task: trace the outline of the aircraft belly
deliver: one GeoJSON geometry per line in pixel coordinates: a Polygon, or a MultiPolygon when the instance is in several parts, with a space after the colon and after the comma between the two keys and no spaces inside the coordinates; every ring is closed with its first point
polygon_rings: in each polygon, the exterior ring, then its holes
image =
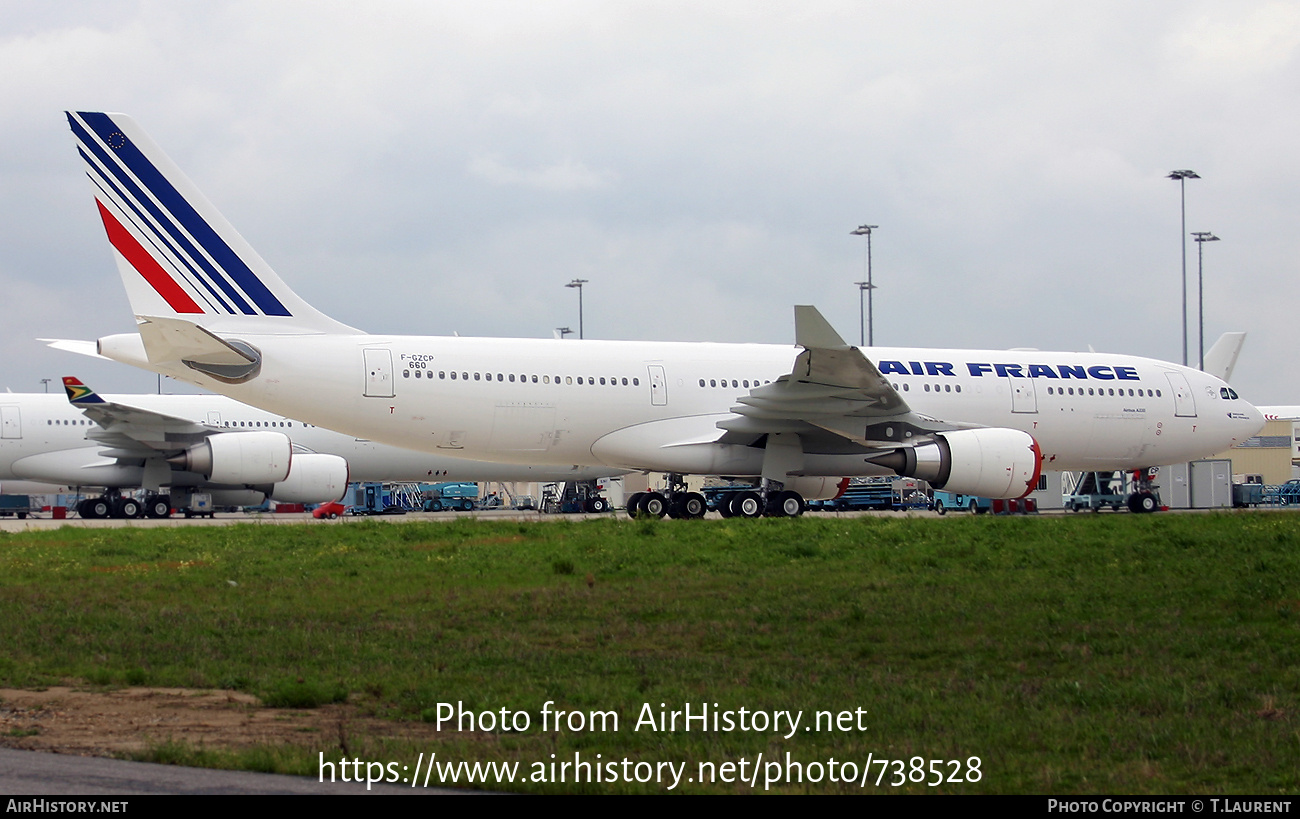
{"type": "Polygon", "coordinates": [[[1144,417],[1140,415],[1112,414],[1099,414],[1094,417],[1091,427],[1086,457],[1104,463],[1129,463],[1142,454],[1144,433],[1146,426],[1144,417]]]}
{"type": "Polygon", "coordinates": [[[553,405],[525,402],[504,403],[497,403],[494,410],[492,430],[488,447],[489,452],[505,454],[524,452],[544,452],[550,449],[554,440],[556,409],[553,405]]]}
{"type": "Polygon", "coordinates": [[[96,447],[82,447],[75,449],[63,450],[32,455],[15,461],[12,466],[13,475],[22,479],[61,484],[95,486],[137,486],[142,475],[142,468],[138,466],[127,466],[98,456],[96,447]]]}

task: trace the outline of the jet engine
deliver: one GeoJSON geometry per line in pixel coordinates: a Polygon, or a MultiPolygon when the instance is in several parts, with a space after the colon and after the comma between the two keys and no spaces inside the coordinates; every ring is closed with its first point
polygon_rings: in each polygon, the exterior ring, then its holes
{"type": "Polygon", "coordinates": [[[269,486],[258,486],[274,501],[286,503],[323,503],[343,498],[348,482],[349,472],[347,461],[340,456],[324,454],[296,454],[292,461],[292,466],[286,479],[269,486]]]}
{"type": "Polygon", "coordinates": [[[1004,428],[987,428],[938,433],[934,440],[911,447],[900,448],[867,460],[905,476],[924,479],[937,489],[989,498],[1022,498],[1035,489],[1041,473],[1041,453],[1035,438],[1022,431],[1004,428]]]}
{"type": "Polygon", "coordinates": [[[290,473],[292,446],[289,438],[282,433],[266,431],[215,433],[168,461],[188,471],[202,474],[210,483],[230,485],[268,485],[285,481],[290,473]]]}
{"type": "Polygon", "coordinates": [[[804,477],[789,477],[782,482],[785,490],[797,492],[805,500],[824,500],[836,498],[842,494],[849,483],[850,478],[826,477],[804,477]]]}

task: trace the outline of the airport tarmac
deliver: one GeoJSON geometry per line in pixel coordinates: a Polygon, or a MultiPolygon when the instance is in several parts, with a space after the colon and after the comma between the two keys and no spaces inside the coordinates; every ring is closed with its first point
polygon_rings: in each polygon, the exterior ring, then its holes
{"type": "MultiPolygon", "coordinates": [[[[163,519],[102,519],[86,520],[75,517],[59,520],[51,519],[47,513],[22,520],[14,518],[0,518],[0,532],[40,531],[68,526],[82,528],[160,528],[194,526],[217,526],[243,524],[278,525],[309,523],[325,526],[349,525],[356,522],[371,520],[389,523],[419,522],[446,522],[468,518],[485,521],[564,521],[617,518],[626,519],[626,511],[618,510],[602,513],[556,514],[541,514],[536,511],[497,509],[466,512],[414,512],[401,515],[345,516],[332,520],[316,520],[308,513],[274,514],[219,513],[213,518],[186,518],[179,516],[163,519]]],[[[805,513],[811,518],[895,517],[901,515],[916,517],[939,518],[938,514],[928,511],[909,510],[900,512],[885,510],[861,510],[863,511],[805,513]]],[[[1086,511],[1077,513],[1062,509],[1052,509],[1021,516],[1026,517],[1090,514],[1086,511]]],[[[1232,511],[1227,509],[1179,509],[1165,511],[1178,513],[1232,511]]],[[[1131,513],[1106,511],[1094,513],[1104,516],[1131,513]]],[[[962,517],[966,512],[950,512],[946,517],[962,517]]],[[[709,513],[705,519],[722,519],[715,513],[709,513]]]]}

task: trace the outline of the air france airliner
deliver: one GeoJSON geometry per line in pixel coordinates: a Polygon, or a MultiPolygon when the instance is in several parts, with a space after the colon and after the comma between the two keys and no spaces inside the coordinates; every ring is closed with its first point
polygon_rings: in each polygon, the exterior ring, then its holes
{"type": "MultiPolygon", "coordinates": [[[[322,314],[296,295],[135,122],[126,115],[82,112],[67,115],[137,323],[137,332],[100,338],[92,348],[65,341],[63,347],[99,354],[222,393],[254,406],[375,441],[430,452],[520,464],[597,467],[670,473],[669,489],[631,497],[632,512],[688,518],[704,514],[703,497],[686,489],[682,476],[696,474],[753,478],[761,489],[737,496],[726,511],[739,516],[798,515],[807,499],[832,497],[851,476],[900,474],[925,479],[936,488],[994,498],[1020,498],[1034,489],[1042,470],[1135,470],[1217,454],[1255,434],[1263,426],[1260,413],[1217,377],[1169,363],[1124,355],[849,346],[813,306],[795,306],[795,346],[369,335],[322,314]]],[[[1147,486],[1130,497],[1130,509],[1149,512],[1157,503],[1147,486]]]]}

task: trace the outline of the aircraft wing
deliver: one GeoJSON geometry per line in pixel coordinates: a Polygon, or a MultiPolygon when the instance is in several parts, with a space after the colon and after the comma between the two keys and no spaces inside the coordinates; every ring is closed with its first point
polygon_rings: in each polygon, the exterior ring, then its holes
{"type": "Polygon", "coordinates": [[[63,377],[63,383],[70,403],[100,427],[87,433],[87,437],[111,448],[104,455],[120,459],[145,458],[164,452],[181,450],[215,432],[213,428],[189,420],[119,403],[107,401],[74,377],[63,377]]]}
{"type": "Polygon", "coordinates": [[[724,420],[717,425],[730,433],[750,435],[805,431],[810,427],[821,429],[868,447],[899,446],[919,436],[963,427],[917,414],[860,349],[848,345],[813,306],[795,306],[796,344],[804,348],[797,358],[791,372],[768,384],[752,389],[749,394],[738,399],[740,405],[730,408],[739,418],[724,420]]]}

